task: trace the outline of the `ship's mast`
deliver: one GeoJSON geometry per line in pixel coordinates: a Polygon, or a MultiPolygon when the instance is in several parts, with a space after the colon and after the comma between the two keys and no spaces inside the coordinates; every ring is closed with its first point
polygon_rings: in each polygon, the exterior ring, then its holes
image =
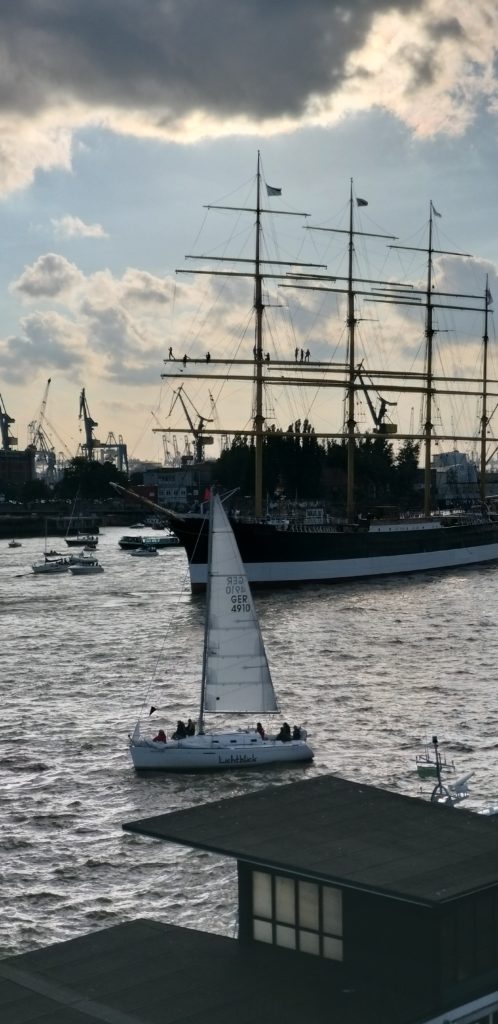
{"type": "MultiPolygon", "coordinates": [[[[432,413],[432,402],[434,391],[433,362],[433,346],[435,331],[433,317],[435,308],[469,311],[475,307],[455,305],[439,301],[435,303],[434,298],[445,297],[445,293],[434,292],[432,259],[434,254],[470,258],[470,254],[433,248],[433,218],[442,216],[435,208],[432,199],[429,204],[429,232],[427,248],[411,246],[394,245],[390,248],[423,252],[427,253],[427,281],[424,295],[426,311],[425,327],[426,347],[425,392],[425,421],[423,430],[424,450],[424,515],[429,516],[432,509],[431,479],[432,443],[433,432],[432,413]]],[[[377,300],[394,302],[398,304],[413,305],[417,295],[416,289],[408,296],[396,298],[391,297],[377,300]]],[[[478,296],[457,295],[454,297],[471,299],[478,296]]],[[[448,293],[447,297],[453,297],[448,293]]]]}
{"type": "MultiPolygon", "coordinates": [[[[347,293],[347,315],[348,343],[347,366],[347,417],[346,426],[347,448],[347,481],[346,514],[348,522],[353,522],[355,514],[354,486],[355,482],[356,424],[355,417],[355,394],[358,389],[356,382],[355,351],[355,337],[356,317],[355,302],[356,294],[365,294],[364,288],[358,288],[358,282],[371,285],[377,283],[367,279],[355,279],[354,274],[354,239],[356,235],[379,238],[393,239],[397,236],[357,231],[354,226],[354,217],[353,178],[350,182],[349,211],[349,225],[347,230],[309,226],[309,230],[329,231],[335,233],[348,233],[348,272],[345,289],[336,285],[343,279],[336,277],[320,278],[335,282],[336,286],[332,288],[326,286],[323,290],[347,293]]],[[[296,285],[285,286],[321,289],[319,285],[296,285]]],[[[367,200],[357,198],[356,203],[360,206],[368,206],[367,200]]],[[[314,280],[318,280],[317,274],[314,280]]]]}
{"type": "Polygon", "coordinates": [[[353,289],[353,266],[354,244],[353,215],[353,183],[352,178],[350,183],[348,264],[348,309],[347,316],[348,338],[348,377],[349,381],[348,394],[347,443],[347,498],[346,513],[348,521],[351,522],[354,516],[354,484],[355,462],[355,391],[354,387],[355,377],[355,297],[353,289]]]}
{"type": "Polygon", "coordinates": [[[427,274],[426,301],[426,394],[425,402],[426,410],[424,429],[425,440],[424,445],[424,514],[429,517],[431,510],[431,488],[432,426],[432,389],[433,385],[432,376],[433,344],[434,333],[433,322],[432,287],[432,239],[433,217],[433,204],[430,200],[429,215],[429,226],[427,274]]]}
{"type": "MultiPolygon", "coordinates": [[[[263,511],[263,448],[264,434],[263,391],[263,316],[264,312],[263,293],[263,279],[267,277],[283,278],[284,273],[270,273],[263,270],[262,263],[280,266],[295,266],[296,262],[280,260],[268,260],[261,257],[262,222],[261,215],[266,212],[280,215],[306,217],[310,215],[300,212],[267,210],[262,206],[261,195],[261,158],[258,150],[256,184],[256,207],[241,207],[211,204],[206,208],[250,212],[256,214],[256,223],[255,254],[253,259],[238,258],[232,261],[230,257],[186,256],[187,260],[192,258],[254,264],[251,272],[240,271],[197,270],[193,271],[177,270],[177,273],[190,273],[245,277],[252,277],[254,282],[255,337],[254,354],[254,373],[253,377],[255,386],[253,432],[255,439],[255,516],[261,518],[263,511]]],[[[274,189],[267,186],[268,195],[280,195],[280,189],[274,189]]],[[[324,268],[322,264],[299,263],[300,266],[324,268]]]]}
{"type": "Polygon", "coordinates": [[[255,316],[254,376],[255,382],[255,411],[254,420],[255,442],[255,517],[261,517],[263,509],[263,427],[264,423],[263,406],[263,319],[262,280],[260,257],[261,227],[261,179],[260,154],[258,150],[257,172],[256,229],[254,274],[255,282],[254,302],[255,316]]]}
{"type": "Polygon", "coordinates": [[[486,482],[485,478],[486,470],[486,448],[488,421],[487,410],[487,389],[488,385],[487,378],[488,340],[488,327],[489,307],[492,300],[488,284],[488,275],[486,275],[486,281],[484,297],[484,317],[483,350],[482,388],[481,442],[480,463],[480,496],[483,503],[486,499],[486,482]]]}

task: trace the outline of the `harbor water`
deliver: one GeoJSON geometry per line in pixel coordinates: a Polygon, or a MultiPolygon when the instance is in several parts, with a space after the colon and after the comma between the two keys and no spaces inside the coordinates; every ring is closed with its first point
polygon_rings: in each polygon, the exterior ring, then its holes
{"type": "MultiPolygon", "coordinates": [[[[255,597],[283,720],[305,725],[316,756],[311,766],[203,775],[135,775],[126,742],[142,705],[167,705],[170,732],[177,719],[197,716],[201,666],[204,597],[190,595],[186,557],[182,548],[163,549],[156,558],[140,559],[118,549],[120,530],[108,529],[101,536],[97,554],[106,571],[98,576],[34,576],[30,565],[42,555],[43,539],[25,539],[18,549],[0,541],[0,779],[0,842],[2,865],[0,956],[11,955],[141,916],[230,935],[235,933],[236,880],[233,862],[122,832],[121,823],[328,772],[413,796],[429,797],[433,784],[418,780],[414,759],[434,733],[461,776],[473,771],[466,808],[477,811],[498,805],[498,699],[496,681],[498,658],[498,566],[364,582],[255,593],[255,597]]],[[[49,546],[64,549],[64,541],[49,539],[49,546]]]]}

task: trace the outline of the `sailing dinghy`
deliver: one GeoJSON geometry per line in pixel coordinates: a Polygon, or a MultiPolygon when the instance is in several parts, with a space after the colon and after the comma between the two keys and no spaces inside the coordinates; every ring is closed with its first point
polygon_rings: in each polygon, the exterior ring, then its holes
{"type": "Polygon", "coordinates": [[[208,571],[200,707],[197,734],[178,739],[160,740],[141,736],[139,719],[130,740],[130,752],[135,769],[172,771],[236,769],[292,762],[305,762],[313,759],[313,751],[307,742],[305,730],[300,730],[301,738],[284,740],[274,737],[265,738],[254,728],[235,731],[205,732],[204,719],[206,714],[249,714],[256,717],[279,711],[259,625],[245,571],[233,532],[219,497],[213,494],[210,503],[208,571]]]}

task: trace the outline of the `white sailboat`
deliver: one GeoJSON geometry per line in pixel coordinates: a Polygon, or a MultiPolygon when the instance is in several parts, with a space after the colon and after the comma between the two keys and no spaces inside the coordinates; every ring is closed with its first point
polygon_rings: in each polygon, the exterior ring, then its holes
{"type": "Polygon", "coordinates": [[[219,497],[214,495],[210,503],[208,575],[200,706],[197,734],[178,739],[160,739],[142,736],[140,718],[130,739],[130,751],[134,766],[137,770],[219,770],[312,760],[313,752],[306,740],[306,731],[300,730],[300,738],[289,738],[265,737],[253,727],[246,730],[219,732],[205,732],[204,714],[248,714],[256,716],[277,712],[278,707],[259,624],[245,572],[234,535],[219,497]]]}

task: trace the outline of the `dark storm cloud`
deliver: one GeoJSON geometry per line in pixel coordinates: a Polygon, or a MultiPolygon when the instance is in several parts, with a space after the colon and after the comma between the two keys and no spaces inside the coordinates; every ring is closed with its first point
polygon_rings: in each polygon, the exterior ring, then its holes
{"type": "Polygon", "coordinates": [[[446,19],[435,22],[428,27],[428,35],[437,42],[447,39],[459,39],[463,38],[465,34],[461,24],[456,17],[446,19]]]}
{"type": "Polygon", "coordinates": [[[330,93],[343,82],[348,55],[364,43],[375,14],[391,10],[420,10],[422,0],[355,0],[342,4],[326,0],[204,0],[2,0],[2,37],[0,41],[0,110],[33,115],[51,104],[78,101],[91,105],[153,110],[157,123],[165,125],[190,111],[202,109],[218,115],[246,115],[258,118],[300,113],[310,96],[330,93]]]}

